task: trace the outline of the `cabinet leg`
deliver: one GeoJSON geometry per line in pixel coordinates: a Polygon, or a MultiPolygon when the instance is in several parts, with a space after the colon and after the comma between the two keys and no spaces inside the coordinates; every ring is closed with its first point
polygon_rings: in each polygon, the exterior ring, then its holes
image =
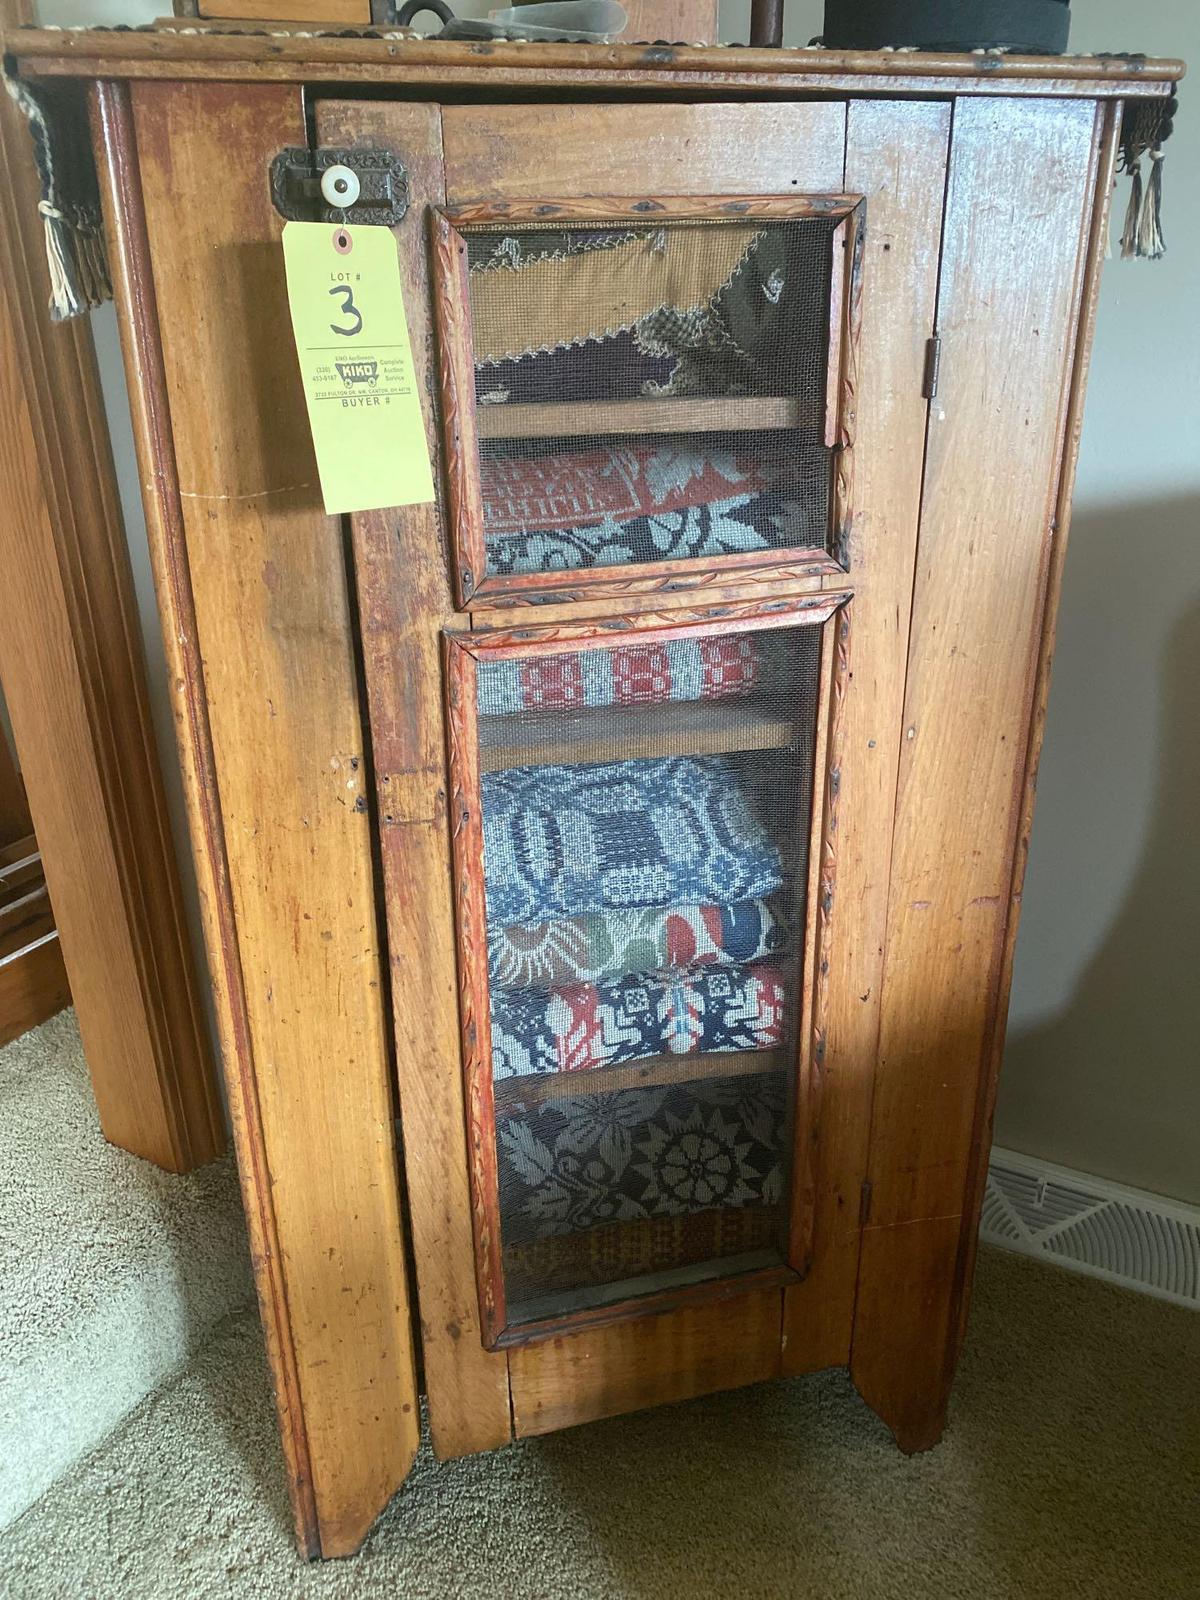
{"type": "Polygon", "coordinates": [[[864,1232],[851,1359],[851,1375],[860,1395],[891,1431],[905,1455],[933,1448],[942,1438],[957,1352],[961,1288],[957,1269],[962,1219],[954,1217],[868,1229],[864,1232]]]}
{"type": "Polygon", "coordinates": [[[942,1441],[946,1423],[946,1406],[944,1398],[940,1404],[933,1404],[925,1415],[918,1415],[915,1411],[907,1410],[902,1414],[890,1415],[885,1403],[863,1394],[865,1401],[890,1430],[898,1448],[904,1455],[912,1456],[933,1449],[942,1441]]]}

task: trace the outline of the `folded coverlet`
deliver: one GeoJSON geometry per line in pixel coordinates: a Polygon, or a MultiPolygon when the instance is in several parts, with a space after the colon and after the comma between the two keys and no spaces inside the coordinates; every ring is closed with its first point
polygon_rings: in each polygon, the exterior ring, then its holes
{"type": "Polygon", "coordinates": [[[787,1079],[775,1073],[752,1079],[715,1080],[661,1087],[638,1087],[610,1095],[571,1094],[504,1120],[498,1128],[502,1230],[506,1246],[518,1240],[559,1236],[608,1224],[727,1208],[780,1204],[784,1188],[782,1138],[787,1121],[787,1079]]]}
{"type": "Polygon", "coordinates": [[[523,767],[482,775],[483,837],[488,919],[492,928],[581,915],[601,909],[735,903],[765,897],[783,886],[781,855],[755,811],[734,758],[719,756],[675,757],[582,765],[523,767]]]}
{"type": "Polygon", "coordinates": [[[646,909],[609,909],[575,917],[489,929],[489,969],[492,988],[548,988],[571,983],[598,983],[625,976],[693,966],[723,966],[754,961],[778,954],[786,947],[788,930],[776,898],[744,901],[734,905],[701,905],[646,909]]]}
{"type": "Polygon", "coordinates": [[[610,444],[588,449],[513,453],[485,452],[481,461],[481,487],[489,571],[500,573],[558,570],[658,560],[715,556],[771,548],[823,545],[828,533],[829,460],[825,449],[789,438],[785,456],[759,442],[756,450],[681,436],[666,441],[610,444]]]}
{"type": "Polygon", "coordinates": [[[534,1074],[584,1072],[666,1054],[685,1055],[768,1049],[782,1043],[787,996],[786,974],[781,964],[764,964],[710,967],[629,976],[606,983],[565,985],[549,990],[495,990],[491,1000],[492,1072],[496,1082],[534,1074]]]}
{"type": "Polygon", "coordinates": [[[755,635],[670,640],[664,643],[621,646],[558,655],[479,662],[477,670],[477,706],[480,715],[512,715],[520,712],[745,698],[758,686],[763,666],[763,646],[755,635]]]}

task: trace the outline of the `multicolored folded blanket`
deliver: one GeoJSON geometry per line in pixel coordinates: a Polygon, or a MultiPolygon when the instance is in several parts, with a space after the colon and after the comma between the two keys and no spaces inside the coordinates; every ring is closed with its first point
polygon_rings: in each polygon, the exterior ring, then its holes
{"type": "Polygon", "coordinates": [[[770,895],[783,885],[781,853],[765,830],[746,791],[736,758],[720,756],[674,757],[598,764],[522,767],[482,775],[484,861],[489,925],[496,927],[581,915],[601,909],[737,903],[770,895]]]}
{"type": "Polygon", "coordinates": [[[776,900],[755,899],[736,904],[598,911],[579,917],[489,929],[489,973],[493,988],[549,988],[561,984],[601,982],[630,975],[703,965],[723,966],[760,960],[785,950],[789,932],[776,900]]]}
{"type": "Polygon", "coordinates": [[[763,664],[763,646],[755,635],[670,640],[660,644],[629,645],[550,656],[478,662],[476,685],[479,715],[509,715],[531,711],[732,699],[748,696],[758,685],[763,664]]]}
{"type": "Polygon", "coordinates": [[[669,442],[617,444],[586,450],[509,454],[485,452],[480,463],[488,569],[495,573],[559,570],[657,560],[709,557],[768,548],[822,546],[828,535],[829,455],[820,445],[802,445],[789,437],[787,456],[774,458],[762,444],[753,452],[724,445],[701,445],[683,435],[669,442]]]}
{"type": "Polygon", "coordinates": [[[499,1186],[502,1202],[502,1233],[506,1245],[523,1240],[561,1236],[613,1223],[704,1212],[716,1208],[779,1205],[784,1193],[783,1151],[787,1118],[787,1079],[781,1072],[754,1078],[702,1081],[665,1087],[641,1087],[601,1096],[577,1092],[501,1121],[498,1128],[499,1186]]]}
{"type": "Polygon", "coordinates": [[[636,975],[606,983],[565,985],[551,990],[494,990],[491,999],[492,1070],[495,1082],[535,1074],[584,1072],[666,1054],[679,1055],[768,1049],[781,1043],[788,995],[785,971],[779,964],[766,963],[636,975]]]}

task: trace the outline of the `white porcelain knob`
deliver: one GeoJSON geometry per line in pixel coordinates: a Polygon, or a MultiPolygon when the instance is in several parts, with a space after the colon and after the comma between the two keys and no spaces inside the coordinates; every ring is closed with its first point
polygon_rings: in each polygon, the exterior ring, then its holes
{"type": "Polygon", "coordinates": [[[322,174],[320,184],[322,196],[328,206],[332,208],[347,208],[354,205],[360,195],[360,181],[357,174],[350,168],[340,163],[329,167],[322,174]]]}

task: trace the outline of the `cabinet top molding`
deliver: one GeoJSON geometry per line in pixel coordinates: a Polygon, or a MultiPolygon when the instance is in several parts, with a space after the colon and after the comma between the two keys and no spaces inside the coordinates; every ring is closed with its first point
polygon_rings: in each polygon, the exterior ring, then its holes
{"type": "Polygon", "coordinates": [[[1118,56],[1026,56],[738,48],[696,45],[597,45],[454,41],[375,35],[344,36],[280,29],[264,32],[158,27],[134,30],[27,28],[12,31],[2,45],[24,75],[78,78],[304,82],[318,77],[324,86],[353,83],[453,86],[644,89],[648,91],[706,88],[728,95],[772,90],[863,94],[984,94],[1134,98],[1167,96],[1186,70],[1181,60],[1118,56]]]}

